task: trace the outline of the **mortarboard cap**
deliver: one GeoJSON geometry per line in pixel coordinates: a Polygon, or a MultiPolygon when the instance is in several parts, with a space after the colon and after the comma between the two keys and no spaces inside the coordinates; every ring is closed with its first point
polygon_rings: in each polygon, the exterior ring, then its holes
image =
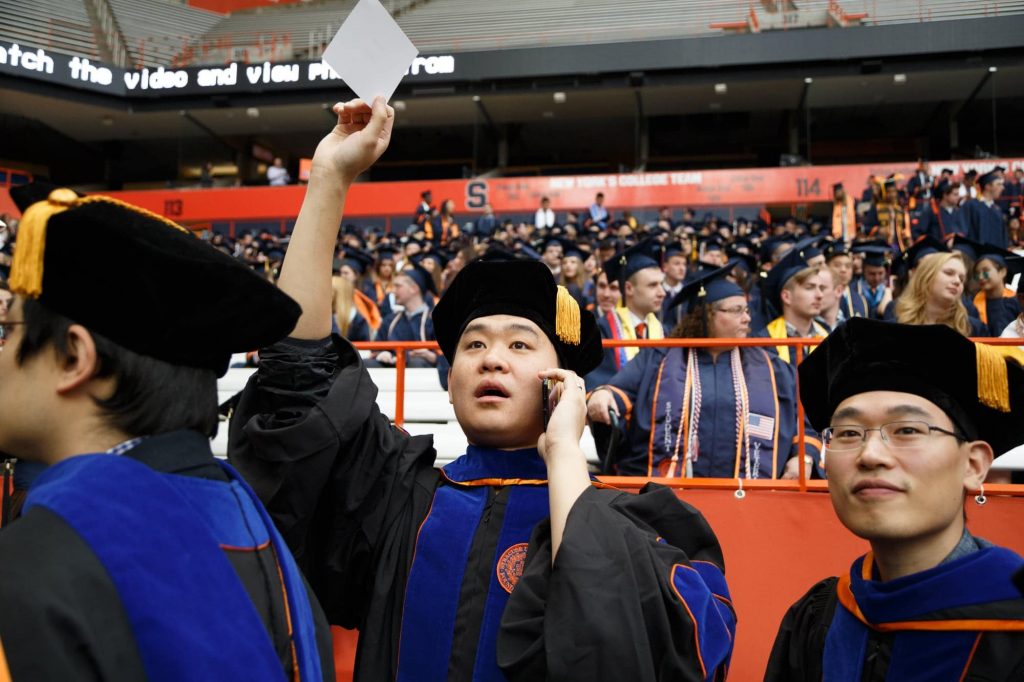
{"type": "Polygon", "coordinates": [[[978,187],[984,188],[986,186],[997,180],[1002,179],[1002,173],[996,170],[993,170],[978,177],[977,182],[978,187]]]}
{"type": "Polygon", "coordinates": [[[875,241],[864,243],[856,244],[851,248],[851,252],[862,254],[864,259],[864,264],[879,267],[889,265],[893,253],[891,247],[880,241],[875,241]]]}
{"type": "Polygon", "coordinates": [[[828,426],[837,407],[850,396],[872,391],[893,391],[917,395],[933,403],[945,412],[967,440],[982,440],[990,443],[998,456],[1024,441],[1024,373],[1019,364],[1024,355],[1018,349],[1009,347],[1003,349],[976,344],[946,325],[909,325],[853,317],[827,337],[799,366],[799,393],[811,425],[819,431],[828,426]]]}
{"type": "Polygon", "coordinates": [[[955,234],[951,247],[953,251],[958,251],[968,258],[973,262],[977,259],[978,253],[977,248],[980,244],[959,234],[955,234]]]}
{"type": "Polygon", "coordinates": [[[975,243],[974,249],[977,255],[976,262],[984,260],[990,260],[999,266],[1005,268],[1007,267],[1008,260],[1017,257],[1015,253],[1007,250],[1000,247],[985,243],[975,243]]]}
{"type": "Polygon", "coordinates": [[[764,282],[764,290],[770,304],[781,314],[782,310],[781,299],[781,293],[787,282],[795,276],[809,267],[805,259],[801,254],[801,249],[794,246],[783,256],[781,260],[770,269],[764,282]]]}
{"type": "Polygon", "coordinates": [[[626,281],[638,271],[649,268],[660,268],[657,258],[660,258],[660,245],[655,244],[651,239],[645,241],[628,248],[609,259],[603,265],[603,269],[607,274],[609,281],[619,281],[620,288],[624,289],[626,281]]]}
{"type": "Polygon", "coordinates": [[[951,175],[955,173],[954,169],[946,167],[947,168],[942,168],[940,174],[946,174],[951,175]]]}
{"type": "Polygon", "coordinates": [[[944,244],[930,235],[924,235],[917,240],[901,254],[901,260],[907,267],[912,268],[916,267],[925,256],[937,253],[950,251],[944,244]]]}
{"type": "MultiPolygon", "coordinates": [[[[389,260],[394,260],[399,251],[397,248],[389,244],[385,244],[375,248],[374,255],[378,261],[389,260]]],[[[417,241],[411,239],[408,241],[417,241]]]]}
{"type": "Polygon", "coordinates": [[[223,375],[233,353],[253,350],[281,339],[293,329],[302,311],[296,302],[252,270],[164,217],[106,196],[81,197],[71,190],[34,183],[11,188],[11,197],[23,213],[8,285],[13,293],[37,300],[48,309],[72,320],[128,350],[175,365],[209,369],[223,375]]]}
{"type": "Polygon", "coordinates": [[[430,293],[438,296],[438,292],[432,274],[424,268],[419,263],[413,262],[406,266],[401,273],[407,276],[415,282],[423,294],[430,293]]]}
{"type": "Polygon", "coordinates": [[[537,324],[554,345],[563,366],[582,376],[597,367],[603,359],[601,339],[594,316],[581,311],[578,304],[564,287],[558,287],[548,268],[540,262],[515,260],[492,260],[485,256],[469,264],[461,270],[435,308],[432,315],[437,340],[448,362],[453,363],[461,334],[470,322],[481,317],[501,314],[527,318],[537,324]]]}
{"type": "Polygon", "coordinates": [[[439,270],[443,269],[448,264],[449,258],[444,253],[431,251],[432,252],[422,252],[411,257],[410,259],[412,263],[420,265],[427,260],[433,260],[436,264],[439,270]]]}
{"type": "Polygon", "coordinates": [[[744,291],[736,284],[726,278],[740,261],[731,259],[726,265],[699,274],[690,281],[674,296],[669,305],[670,309],[685,303],[687,312],[700,305],[707,305],[734,296],[745,296],[744,291]]]}
{"type": "Polygon", "coordinates": [[[368,268],[372,266],[374,258],[369,254],[359,249],[346,248],[343,252],[343,256],[338,263],[336,269],[340,269],[340,265],[348,265],[355,272],[360,275],[364,274],[368,268]]]}

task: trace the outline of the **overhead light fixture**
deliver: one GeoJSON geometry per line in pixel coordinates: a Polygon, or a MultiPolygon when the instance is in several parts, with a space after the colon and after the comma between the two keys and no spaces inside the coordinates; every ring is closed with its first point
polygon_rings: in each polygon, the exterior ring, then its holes
{"type": "Polygon", "coordinates": [[[988,69],[989,73],[996,73],[998,70],[999,69],[995,66],[990,66],[988,69]]]}
{"type": "Polygon", "coordinates": [[[565,104],[567,97],[565,92],[555,92],[553,95],[553,101],[557,104],[565,104]]]}
{"type": "Polygon", "coordinates": [[[472,97],[472,101],[475,103],[477,103],[481,101],[481,97],[478,95],[473,95],[472,97]]]}
{"type": "Polygon", "coordinates": [[[905,84],[907,81],[907,75],[902,73],[898,73],[893,75],[893,83],[899,85],[905,84]]]}
{"type": "Polygon", "coordinates": [[[254,119],[259,118],[260,114],[260,110],[256,107],[250,107],[246,109],[246,115],[250,118],[254,119]]]}
{"type": "Polygon", "coordinates": [[[813,78],[811,77],[805,77],[804,79],[804,83],[808,85],[812,84],[813,82],[813,78]]]}
{"type": "Polygon", "coordinates": [[[714,92],[717,94],[726,94],[728,91],[728,87],[726,83],[716,83],[714,86],[714,92]]]}

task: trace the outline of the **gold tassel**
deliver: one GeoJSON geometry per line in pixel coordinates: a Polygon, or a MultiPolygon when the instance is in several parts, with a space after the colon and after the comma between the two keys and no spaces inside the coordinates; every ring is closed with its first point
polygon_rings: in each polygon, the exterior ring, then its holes
{"type": "Polygon", "coordinates": [[[1012,359],[1020,363],[1022,358],[1021,352],[1015,348],[995,348],[977,342],[976,347],[977,383],[979,401],[987,407],[1003,412],[1010,412],[1010,407],[1008,376],[1006,361],[1012,359]]]}
{"type": "Polygon", "coordinates": [[[19,224],[18,240],[12,262],[9,284],[12,292],[32,298],[38,298],[42,292],[46,238],[48,221],[55,215],[74,207],[97,202],[109,203],[158,221],[169,227],[188,233],[190,231],[165,217],[114,198],[100,195],[80,197],[71,189],[59,188],[52,191],[46,200],[37,202],[26,209],[19,224]]]}
{"type": "Polygon", "coordinates": [[[43,269],[47,227],[49,219],[75,205],[80,201],[78,197],[72,190],[61,188],[52,191],[46,201],[37,202],[26,209],[19,224],[18,239],[12,262],[9,285],[12,292],[32,298],[38,298],[42,292],[43,269]]]}
{"type": "Polygon", "coordinates": [[[581,341],[581,321],[579,304],[564,286],[558,286],[556,300],[555,329],[556,334],[561,341],[574,345],[579,345],[581,341]]]}

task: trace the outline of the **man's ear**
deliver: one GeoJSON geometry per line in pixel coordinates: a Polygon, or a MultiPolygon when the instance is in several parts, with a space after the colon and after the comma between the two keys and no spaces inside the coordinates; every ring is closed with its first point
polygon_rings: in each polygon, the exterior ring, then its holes
{"type": "Polygon", "coordinates": [[[790,305],[792,301],[791,292],[789,289],[784,288],[780,293],[780,299],[782,303],[786,305],[790,305]]]}
{"type": "Polygon", "coordinates": [[[969,494],[979,490],[986,477],[994,459],[994,455],[991,445],[984,441],[973,441],[965,444],[967,451],[967,457],[964,469],[964,488],[969,494]]]}
{"type": "Polygon", "coordinates": [[[66,352],[59,360],[59,372],[60,376],[56,389],[59,394],[64,395],[72,392],[80,388],[91,380],[98,372],[100,368],[98,355],[93,337],[86,328],[80,325],[74,324],[67,329],[65,341],[66,352]]]}

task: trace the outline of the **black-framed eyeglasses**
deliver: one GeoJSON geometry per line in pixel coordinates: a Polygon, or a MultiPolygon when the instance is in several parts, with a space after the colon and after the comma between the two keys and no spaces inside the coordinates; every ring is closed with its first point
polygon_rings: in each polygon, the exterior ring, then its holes
{"type": "Polygon", "coordinates": [[[838,425],[825,428],[821,433],[825,447],[831,452],[837,452],[858,450],[864,446],[869,432],[878,431],[882,440],[891,447],[910,449],[925,446],[936,432],[963,441],[968,440],[958,433],[920,421],[899,421],[884,424],[877,428],[868,428],[857,425],[838,425]]]}
{"type": "Polygon", "coordinates": [[[6,340],[10,335],[12,331],[10,328],[17,325],[25,324],[25,321],[0,321],[0,349],[4,346],[6,340]]]}

